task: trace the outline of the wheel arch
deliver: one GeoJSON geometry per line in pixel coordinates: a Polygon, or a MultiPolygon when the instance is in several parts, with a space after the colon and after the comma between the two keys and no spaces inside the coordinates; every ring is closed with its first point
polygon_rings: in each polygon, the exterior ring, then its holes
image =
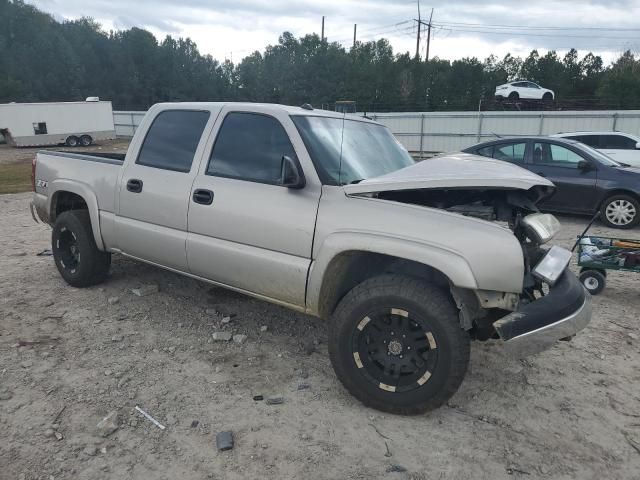
{"type": "Polygon", "coordinates": [[[49,184],[50,197],[48,210],[49,214],[49,223],[53,225],[58,215],[65,211],[77,209],[86,209],[90,217],[92,230],[95,242],[99,250],[104,250],[104,246],[101,234],[99,218],[99,212],[97,198],[88,186],[77,182],[66,180],[57,180],[49,184]]]}
{"type": "Polygon", "coordinates": [[[445,250],[395,239],[389,239],[374,237],[363,238],[356,235],[336,235],[344,238],[336,238],[325,241],[321,252],[312,264],[307,287],[307,312],[322,318],[329,318],[340,300],[354,287],[368,278],[387,273],[398,273],[427,280],[449,290],[450,285],[468,289],[477,289],[477,283],[469,265],[463,258],[445,250]]]}
{"type": "Polygon", "coordinates": [[[640,194],[637,193],[631,190],[626,189],[622,188],[615,188],[617,189],[612,189],[605,192],[598,206],[598,210],[601,210],[603,208],[606,201],[613,196],[620,195],[625,195],[629,196],[633,198],[638,202],[640,202],[640,194]]]}

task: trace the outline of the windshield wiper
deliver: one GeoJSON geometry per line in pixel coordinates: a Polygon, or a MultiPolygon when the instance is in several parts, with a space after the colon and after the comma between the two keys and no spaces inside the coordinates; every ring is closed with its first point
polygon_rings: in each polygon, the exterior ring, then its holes
{"type": "Polygon", "coordinates": [[[357,184],[366,179],[362,178],[361,179],[357,179],[350,182],[350,184],[357,184]]]}

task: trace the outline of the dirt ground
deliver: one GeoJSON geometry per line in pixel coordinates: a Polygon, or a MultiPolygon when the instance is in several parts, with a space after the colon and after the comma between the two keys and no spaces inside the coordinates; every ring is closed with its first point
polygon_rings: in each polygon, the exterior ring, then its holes
{"type": "MultiPolygon", "coordinates": [[[[65,285],[49,256],[37,256],[50,246],[50,227],[34,224],[28,211],[29,194],[0,195],[0,226],[3,246],[0,256],[0,479],[244,479],[253,478],[374,479],[498,479],[502,478],[605,479],[640,479],[640,275],[611,273],[607,289],[594,299],[594,317],[590,326],[569,343],[562,342],[549,351],[523,361],[508,359],[495,341],[472,345],[470,372],[458,393],[440,410],[418,417],[399,417],[364,408],[338,383],[328,360],[326,325],[321,321],[114,255],[112,273],[104,285],[82,290],[65,285]],[[232,430],[236,442],[233,451],[216,451],[216,432],[232,430]],[[248,336],[245,343],[212,341],[212,333],[220,330],[248,336]],[[159,292],[138,298],[131,290],[144,285],[157,285],[159,292]],[[162,431],[134,410],[137,404],[167,428],[162,431]],[[98,429],[97,424],[112,411],[117,413],[117,424],[98,429]],[[257,395],[284,399],[276,406],[252,398],[257,395]]],[[[561,217],[564,231],[556,243],[568,246],[586,222],[583,218],[561,217]]],[[[595,232],[614,235],[620,233],[596,226],[595,232]]],[[[638,229],[625,236],[640,237],[638,229]]]]}

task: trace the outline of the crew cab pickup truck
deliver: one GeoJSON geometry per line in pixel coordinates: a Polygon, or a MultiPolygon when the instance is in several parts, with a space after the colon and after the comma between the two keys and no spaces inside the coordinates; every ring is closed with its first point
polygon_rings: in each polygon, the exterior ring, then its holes
{"type": "Polygon", "coordinates": [[[52,249],[56,266],[67,284],[83,288],[106,280],[113,252],[329,320],[329,354],[337,375],[346,388],[364,404],[385,411],[414,415],[440,406],[456,392],[467,371],[471,340],[496,340],[511,355],[524,356],[549,348],[558,340],[571,337],[588,324],[591,316],[590,296],[567,267],[571,253],[556,246],[545,248],[560,226],[554,216],[537,212],[536,202],[553,191],[552,183],[515,165],[468,154],[452,154],[416,163],[385,127],[365,118],[299,107],[262,104],[218,103],[155,104],[147,113],[124,156],[40,151],[33,165],[34,196],[31,210],[52,227],[52,249]]]}

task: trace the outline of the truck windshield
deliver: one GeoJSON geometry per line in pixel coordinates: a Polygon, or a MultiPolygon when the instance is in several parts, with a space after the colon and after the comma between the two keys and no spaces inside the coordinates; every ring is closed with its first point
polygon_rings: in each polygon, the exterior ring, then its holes
{"type": "Polygon", "coordinates": [[[343,118],[312,116],[291,116],[303,140],[323,183],[334,185],[343,185],[386,174],[413,164],[413,159],[386,127],[371,123],[343,118]]]}

